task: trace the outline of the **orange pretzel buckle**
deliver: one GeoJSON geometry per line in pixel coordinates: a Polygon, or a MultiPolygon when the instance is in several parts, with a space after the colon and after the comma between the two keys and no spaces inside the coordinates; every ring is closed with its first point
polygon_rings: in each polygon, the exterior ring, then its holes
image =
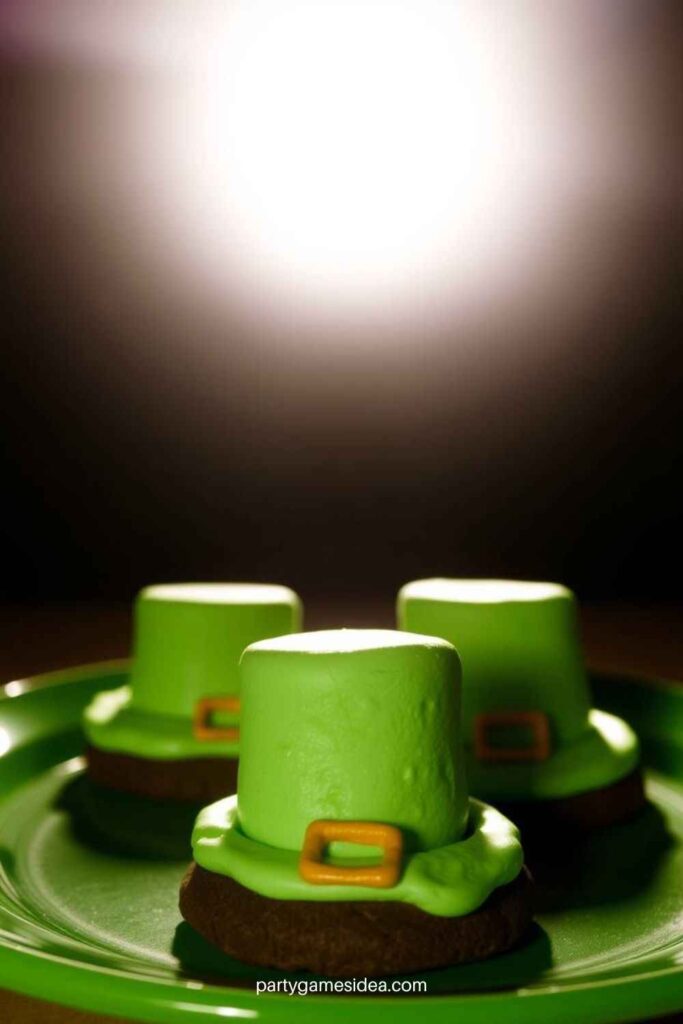
{"type": "Polygon", "coordinates": [[[203,741],[225,740],[231,742],[236,742],[239,738],[239,726],[219,726],[213,724],[213,714],[220,711],[236,714],[240,712],[240,699],[234,695],[226,697],[213,697],[201,698],[196,702],[194,711],[193,732],[196,739],[203,741]]]}
{"type": "Polygon", "coordinates": [[[476,758],[481,761],[542,761],[547,759],[551,752],[551,741],[548,717],[543,711],[528,711],[481,713],[475,719],[474,743],[476,758]],[[489,743],[489,731],[492,726],[525,725],[530,726],[533,736],[533,744],[527,747],[495,747],[489,743]]]}
{"type": "Polygon", "coordinates": [[[319,819],[310,823],[306,831],[299,863],[299,875],[309,883],[321,885],[356,885],[380,888],[392,888],[399,879],[403,845],[403,837],[400,829],[392,825],[370,822],[325,820],[319,819]],[[322,858],[326,848],[334,840],[382,847],[384,851],[383,861],[377,865],[356,867],[336,866],[324,863],[322,858]]]}

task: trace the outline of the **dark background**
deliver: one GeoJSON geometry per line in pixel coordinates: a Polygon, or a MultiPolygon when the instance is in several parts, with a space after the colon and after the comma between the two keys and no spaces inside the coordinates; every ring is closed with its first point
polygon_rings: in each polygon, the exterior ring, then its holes
{"type": "Polygon", "coordinates": [[[679,599],[683,415],[681,111],[681,4],[650,2],[612,4],[601,35],[568,36],[567,19],[585,5],[568,3],[547,25],[549,45],[565,56],[567,81],[582,87],[579,121],[604,99],[595,157],[602,174],[572,193],[570,210],[529,267],[519,301],[488,296],[477,315],[434,325],[417,317],[408,325],[313,325],[289,316],[273,327],[206,296],[167,259],[166,244],[136,222],[138,206],[164,182],[165,167],[155,166],[147,179],[131,169],[117,142],[134,112],[164,102],[165,70],[100,53],[88,60],[81,50],[53,44],[48,25],[37,35],[12,3],[6,6],[0,87],[0,136],[4,451],[2,588],[5,601],[124,599],[148,581],[200,579],[274,580],[349,603],[357,596],[391,595],[399,583],[423,575],[492,575],[563,580],[589,600],[679,599]]]}

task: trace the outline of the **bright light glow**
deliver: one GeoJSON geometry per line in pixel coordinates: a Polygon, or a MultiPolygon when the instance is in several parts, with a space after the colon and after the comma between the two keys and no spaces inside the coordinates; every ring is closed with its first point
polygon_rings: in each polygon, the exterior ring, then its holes
{"type": "Polygon", "coordinates": [[[406,585],[401,592],[401,596],[406,599],[414,598],[427,600],[459,603],[490,604],[513,602],[529,602],[542,601],[568,596],[569,592],[563,585],[553,583],[486,579],[457,579],[436,578],[416,581],[406,585]]]}
{"type": "MultiPolygon", "coordinates": [[[[211,1014],[218,1018],[235,1019],[253,1019],[259,1017],[256,1011],[230,1007],[220,1006],[222,1007],[211,1007],[211,1014]]],[[[175,1004],[190,1016],[194,1013],[206,1014],[206,1004],[199,1004],[179,1001],[175,1004]]],[[[189,982],[185,984],[187,989],[202,989],[204,986],[189,982]]]]}
{"type": "Polygon", "coordinates": [[[0,727],[0,758],[11,749],[11,738],[9,732],[5,729],[0,727]]]}
{"type": "Polygon", "coordinates": [[[591,726],[600,733],[611,749],[625,753],[632,749],[633,739],[633,733],[629,725],[621,719],[608,713],[593,708],[589,713],[589,718],[591,726]]]}
{"type": "Polygon", "coordinates": [[[19,680],[15,680],[4,685],[4,694],[9,697],[14,697],[22,695],[27,688],[25,683],[19,680]]]}
{"type": "MultiPolygon", "coordinates": [[[[465,0],[170,0],[162,3],[8,0],[0,5],[0,48],[115,72],[125,84],[112,107],[106,99],[94,131],[87,117],[77,132],[78,104],[56,138],[49,171],[52,202],[73,214],[74,224],[113,226],[127,248],[120,262],[157,287],[163,281],[173,310],[198,301],[202,314],[189,333],[215,313],[230,329],[254,316],[259,345],[301,344],[314,357],[324,340],[384,361],[387,345],[413,344],[417,333],[434,349],[442,337],[464,346],[477,326],[476,351],[494,326],[524,322],[534,308],[580,317],[603,304],[614,279],[609,242],[617,214],[669,193],[668,164],[654,161],[647,119],[647,69],[638,20],[621,0],[564,4],[530,0],[505,3],[465,0]]],[[[91,102],[103,103],[96,78],[91,102]]]]}
{"type": "Polygon", "coordinates": [[[142,596],[148,600],[208,604],[283,604],[298,600],[293,591],[280,585],[239,583],[183,583],[154,585],[144,589],[142,596]]]}
{"type": "Polygon", "coordinates": [[[230,6],[208,53],[204,51],[182,127],[175,125],[177,151],[167,168],[184,168],[185,199],[194,209],[193,224],[225,287],[231,259],[244,284],[258,291],[261,302],[286,300],[331,309],[375,308],[432,296],[440,287],[461,294],[495,275],[498,257],[509,259],[511,240],[530,228],[516,184],[518,160],[529,158],[529,139],[521,138],[534,117],[520,91],[512,45],[502,55],[499,36],[507,24],[481,13],[482,5],[438,0],[245,0],[230,6]]]}

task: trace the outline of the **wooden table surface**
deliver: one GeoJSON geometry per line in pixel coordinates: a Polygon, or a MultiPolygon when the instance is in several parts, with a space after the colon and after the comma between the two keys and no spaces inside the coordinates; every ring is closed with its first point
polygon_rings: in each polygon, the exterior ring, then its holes
{"type": "MultiPolygon", "coordinates": [[[[55,669],[127,656],[130,639],[130,609],[125,605],[89,604],[9,605],[0,610],[0,679],[4,682],[55,669]]],[[[683,606],[606,604],[582,609],[582,629],[588,665],[598,670],[649,675],[674,680],[683,680],[683,606]]],[[[123,1024],[118,1018],[97,1016],[67,1009],[0,990],[0,1023],[6,1024],[123,1024]]],[[[306,600],[307,628],[370,625],[391,627],[394,621],[391,602],[364,602],[337,606],[306,600]]],[[[683,1020],[683,1015],[664,1018],[670,1022],[683,1020]]]]}

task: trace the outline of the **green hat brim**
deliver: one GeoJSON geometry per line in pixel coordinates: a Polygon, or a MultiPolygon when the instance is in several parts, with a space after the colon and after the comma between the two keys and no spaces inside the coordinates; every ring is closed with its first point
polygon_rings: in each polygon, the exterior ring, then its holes
{"type": "Polygon", "coordinates": [[[89,743],[100,749],[145,758],[164,760],[180,760],[189,758],[212,757],[237,758],[239,753],[239,743],[222,740],[203,741],[194,737],[192,720],[178,716],[153,714],[136,709],[132,704],[132,689],[126,685],[117,689],[99,692],[85,710],[83,716],[83,728],[89,743]]]}
{"type": "Polygon", "coordinates": [[[512,881],[518,876],[523,864],[523,853],[516,826],[495,809],[476,800],[470,800],[469,826],[465,838],[450,845],[409,855],[404,859],[401,877],[395,887],[379,888],[349,885],[316,885],[305,881],[299,874],[299,852],[271,847],[249,838],[239,827],[237,795],[208,806],[199,814],[193,833],[192,842],[195,861],[207,871],[233,878],[236,882],[265,897],[282,900],[407,902],[435,916],[456,917],[470,913],[480,907],[495,889],[512,881]]]}
{"type": "Polygon", "coordinates": [[[636,735],[627,723],[615,716],[593,708],[589,713],[588,729],[575,742],[561,746],[545,761],[507,762],[484,762],[477,759],[470,747],[466,752],[467,776],[470,790],[482,799],[505,800],[532,800],[555,799],[572,796],[611,785],[631,773],[638,765],[640,758],[639,742],[636,735]]]}

